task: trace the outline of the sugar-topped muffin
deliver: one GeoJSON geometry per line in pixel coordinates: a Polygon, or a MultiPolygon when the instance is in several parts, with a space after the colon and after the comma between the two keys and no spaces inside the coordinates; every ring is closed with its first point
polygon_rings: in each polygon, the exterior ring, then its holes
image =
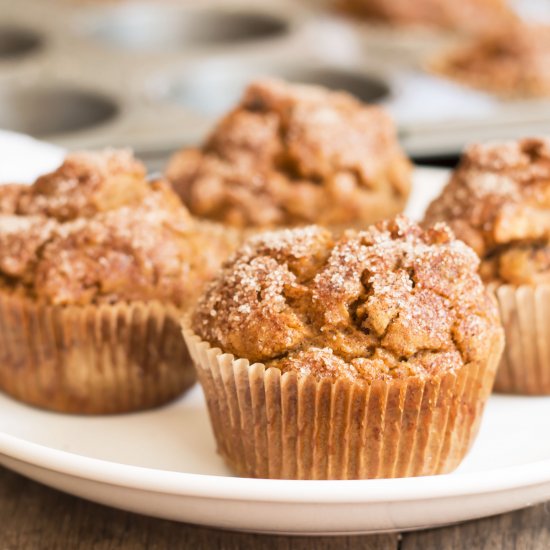
{"type": "Polygon", "coordinates": [[[9,200],[0,201],[4,208],[0,215],[0,363],[0,389],[28,403],[65,412],[92,413],[109,413],[148,408],[165,402],[178,395],[193,382],[193,373],[179,328],[179,315],[194,303],[198,294],[234,245],[231,235],[195,222],[167,182],[148,181],[143,166],[124,150],[106,152],[70,154],[59,169],[38,179],[32,186],[0,186],[0,198],[5,190],[9,200]]]}
{"type": "MultiPolygon", "coordinates": [[[[227,365],[227,354],[263,364],[261,374],[255,364],[246,371],[253,393],[260,378],[268,385],[277,374],[279,390],[295,380],[299,411],[303,387],[322,389],[327,383],[336,385],[347,403],[360,396],[358,418],[369,409],[373,422],[381,421],[385,415],[428,415],[421,400],[404,406],[408,386],[418,388],[452,386],[445,398],[435,393],[431,414],[449,414],[447,407],[456,407],[460,418],[455,427],[435,428],[427,416],[414,425],[421,439],[426,430],[438,430],[437,460],[410,464],[412,448],[394,449],[391,465],[378,464],[353,473],[354,477],[394,477],[446,472],[457,466],[473,439],[483,405],[490,392],[504,340],[496,306],[477,274],[479,260],[473,250],[457,239],[443,223],[426,230],[401,217],[362,231],[349,231],[338,237],[317,226],[264,234],[249,240],[226,264],[199,301],[186,336],[209,402],[220,451],[232,466],[251,475],[264,475],[259,462],[252,466],[236,451],[232,437],[223,426],[216,425],[218,403],[221,399],[211,371],[227,365]],[[463,378],[474,377],[475,392],[463,394],[463,378]],[[193,351],[205,345],[221,350],[219,355],[193,351]],[[380,390],[398,400],[374,402],[380,390]],[[454,429],[462,435],[452,444],[454,429]],[[445,411],[435,413],[440,405],[445,411]]],[[[322,474],[310,463],[304,472],[278,472],[271,477],[351,477],[345,469],[322,474]]],[[[355,459],[370,461],[368,437],[359,445],[355,459]]],[[[336,414],[330,410],[313,412],[314,418],[303,418],[303,425],[336,414]]],[[[232,364],[239,393],[242,365],[237,359],[232,364]]],[[[394,433],[383,445],[399,445],[399,433],[394,433]]],[[[346,433],[346,426],[338,426],[339,433],[346,433]]],[[[239,434],[245,441],[253,435],[239,434]]]]}
{"type": "Polygon", "coordinates": [[[450,225],[458,237],[470,245],[481,258],[481,274],[485,280],[518,285],[550,282],[549,244],[550,234],[550,139],[533,138],[510,142],[471,145],[465,152],[457,169],[443,192],[428,208],[425,219],[427,224],[442,220],[450,225]]]}
{"type": "Polygon", "coordinates": [[[498,372],[495,388],[500,391],[536,394],[550,394],[550,363],[546,349],[548,331],[544,320],[550,308],[550,193],[550,139],[532,138],[511,142],[474,145],[467,149],[457,169],[440,196],[429,206],[425,220],[428,225],[443,220],[452,227],[457,236],[474,248],[481,258],[480,273],[497,297],[506,334],[506,349],[498,372]]]}
{"type": "Polygon", "coordinates": [[[503,29],[465,45],[460,45],[438,56],[431,64],[431,69],[437,73],[455,80],[460,83],[491,92],[501,96],[512,98],[546,97],[550,96],[550,67],[548,61],[550,57],[550,25],[516,24],[503,29]]]}
{"type": "Polygon", "coordinates": [[[363,225],[400,212],[404,207],[411,187],[411,165],[397,142],[394,124],[382,108],[363,104],[346,93],[329,91],[320,87],[290,84],[276,80],[262,80],[253,83],[247,88],[238,106],[220,121],[201,148],[184,150],[173,156],[165,173],[193,215],[241,228],[268,228],[316,223],[332,226],[363,225]]]}

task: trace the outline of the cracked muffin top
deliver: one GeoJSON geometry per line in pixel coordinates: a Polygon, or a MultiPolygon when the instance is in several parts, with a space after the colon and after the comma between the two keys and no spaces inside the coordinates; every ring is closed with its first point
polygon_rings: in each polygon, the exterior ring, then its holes
{"type": "Polygon", "coordinates": [[[237,108],[222,119],[201,148],[184,150],[174,155],[167,168],[166,175],[192,214],[241,228],[264,228],[310,224],[335,225],[355,223],[370,223],[400,212],[404,208],[411,186],[411,166],[397,142],[394,124],[382,108],[364,105],[344,92],[330,92],[320,87],[288,84],[278,80],[263,80],[250,84],[237,108]]]}
{"type": "Polygon", "coordinates": [[[380,21],[400,26],[415,26],[439,28],[456,30],[469,34],[485,34],[516,21],[517,17],[504,0],[442,0],[339,0],[337,4],[339,8],[348,13],[355,16],[376,21],[380,21]]]}
{"type": "Polygon", "coordinates": [[[130,150],[106,150],[97,152],[87,151],[68,154],[61,166],[53,172],[39,177],[32,186],[22,185],[11,185],[3,186],[0,193],[0,213],[22,215],[44,215],[63,222],[77,218],[92,216],[100,212],[139,202],[149,192],[145,166],[134,158],[130,150]]]}
{"type": "Polygon", "coordinates": [[[127,171],[130,167],[141,166],[126,153],[109,152],[69,155],[62,167],[52,174],[39,178],[33,186],[0,186],[0,204],[6,208],[0,214],[0,289],[32,298],[45,303],[59,305],[76,305],[156,300],[172,303],[183,308],[191,304],[206,281],[212,277],[221,262],[236,245],[230,234],[207,224],[195,222],[167,183],[162,181],[147,182],[144,170],[140,178],[137,171],[127,171]],[[132,180],[135,184],[136,194],[132,192],[132,180]]]}
{"type": "Polygon", "coordinates": [[[426,224],[443,221],[449,224],[457,236],[471,246],[481,258],[481,275],[485,280],[515,284],[533,284],[550,281],[550,139],[531,138],[513,142],[473,145],[466,150],[457,169],[442,193],[428,208],[425,219],[426,224]]]}
{"type": "Polygon", "coordinates": [[[462,242],[454,238],[447,226],[439,224],[425,231],[402,216],[392,221],[382,222],[364,231],[349,231],[339,237],[317,226],[267,233],[250,239],[224,266],[221,273],[208,287],[192,317],[192,329],[203,339],[226,352],[287,371],[313,375],[318,378],[364,380],[426,376],[455,369],[467,363],[485,360],[502,338],[496,306],[485,290],[476,272],[479,260],[474,252],[462,242]]]}
{"type": "Polygon", "coordinates": [[[536,25],[518,24],[497,33],[479,39],[470,44],[456,47],[435,59],[431,64],[431,69],[437,73],[467,85],[507,97],[550,97],[550,25],[536,25]]]}

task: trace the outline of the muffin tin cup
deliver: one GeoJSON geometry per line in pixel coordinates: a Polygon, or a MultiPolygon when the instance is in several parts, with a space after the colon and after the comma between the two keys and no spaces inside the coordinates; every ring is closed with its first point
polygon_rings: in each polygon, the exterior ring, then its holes
{"type": "Polygon", "coordinates": [[[247,9],[225,9],[221,6],[204,7],[189,5],[169,5],[159,6],[154,3],[127,3],[98,13],[86,33],[94,41],[119,49],[133,52],[150,53],[182,52],[186,50],[206,48],[236,46],[284,37],[290,32],[291,24],[287,18],[273,13],[264,12],[254,9],[252,5],[247,9]]]}
{"type": "Polygon", "coordinates": [[[7,60],[18,60],[23,56],[33,53],[40,49],[42,45],[42,39],[40,35],[32,30],[9,25],[0,25],[0,62],[7,60]]]}
{"type": "Polygon", "coordinates": [[[502,322],[505,332],[506,344],[495,382],[495,391],[505,393],[532,395],[550,395],[550,285],[526,286],[501,285],[490,287],[498,302],[502,322]]]}
{"type": "Polygon", "coordinates": [[[298,376],[243,359],[237,359],[203,341],[189,329],[184,321],[183,334],[203,388],[219,452],[235,473],[244,477],[302,479],[343,479],[388,478],[441,474],[454,470],[466,455],[476,436],[485,403],[490,393],[501,352],[500,341],[494,344],[488,364],[468,364],[442,376],[374,381],[370,384],[343,380],[318,380],[311,376],[298,376]]]}
{"type": "Polygon", "coordinates": [[[148,409],[168,402],[181,394],[195,382],[195,376],[186,347],[181,335],[179,309],[156,302],[108,305],[54,306],[36,303],[26,298],[0,291],[0,390],[28,404],[55,411],[84,414],[109,414],[148,409]]]}
{"type": "Polygon", "coordinates": [[[48,137],[97,128],[115,120],[119,114],[120,108],[116,101],[104,94],[75,86],[49,83],[49,85],[33,84],[14,86],[0,90],[0,127],[13,131],[32,135],[36,137],[48,137]]]}

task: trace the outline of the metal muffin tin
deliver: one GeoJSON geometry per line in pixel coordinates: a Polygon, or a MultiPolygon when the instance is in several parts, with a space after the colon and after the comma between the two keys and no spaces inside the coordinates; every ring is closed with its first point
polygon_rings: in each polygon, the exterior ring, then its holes
{"type": "Polygon", "coordinates": [[[21,131],[72,148],[111,146],[131,146],[153,167],[158,168],[171,151],[200,140],[219,116],[234,104],[246,84],[255,77],[266,75],[347,90],[363,100],[382,103],[391,111],[397,121],[402,142],[410,154],[424,157],[458,152],[466,142],[532,133],[550,133],[550,101],[506,102],[421,72],[414,50],[400,63],[391,52],[410,44],[410,37],[391,34],[385,46],[379,29],[372,33],[383,47],[375,47],[369,38],[369,27],[341,19],[304,0],[303,5],[294,0],[179,0],[151,0],[147,3],[62,0],[0,0],[0,127],[21,131]]]}
{"type": "Polygon", "coordinates": [[[12,26],[4,26],[0,25],[0,60],[17,58],[36,50],[41,46],[42,41],[40,35],[34,32],[25,29],[12,26]]]}

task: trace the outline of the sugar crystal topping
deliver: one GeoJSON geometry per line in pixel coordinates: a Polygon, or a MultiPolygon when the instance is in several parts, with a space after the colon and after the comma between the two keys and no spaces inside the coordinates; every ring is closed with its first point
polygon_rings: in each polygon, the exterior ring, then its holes
{"type": "Polygon", "coordinates": [[[535,267],[534,255],[518,254],[518,250],[537,249],[542,245],[548,246],[550,235],[550,139],[532,138],[512,142],[475,145],[467,149],[459,166],[441,195],[429,207],[424,221],[428,224],[441,220],[449,224],[458,237],[473,247],[483,260],[482,273],[487,279],[499,279],[516,284],[533,283],[543,275],[550,280],[550,272],[545,261],[535,267]],[[501,261],[504,256],[510,258],[512,254],[517,262],[501,261]]]}
{"type": "Polygon", "coordinates": [[[332,376],[336,372],[368,380],[379,377],[399,377],[452,369],[483,357],[494,338],[501,337],[495,306],[487,296],[476,271],[479,261],[474,252],[463,243],[455,239],[447,227],[440,224],[426,231],[402,217],[359,232],[350,231],[338,238],[316,226],[261,235],[246,243],[227,263],[201,299],[193,318],[193,328],[202,338],[228,352],[284,369],[308,369],[320,376],[332,376]]]}
{"type": "MultiPolygon", "coordinates": [[[[143,167],[128,151],[108,151],[71,154],[57,171],[41,177],[31,186],[23,188],[14,201],[10,199],[11,211],[0,216],[0,286],[45,302],[59,305],[96,303],[137,300],[159,300],[186,307],[195,300],[205,281],[210,279],[222,260],[233,247],[232,237],[195,222],[165,181],[147,181],[143,167]]],[[[7,186],[6,193],[14,194],[14,186],[7,186]]],[[[0,187],[1,198],[4,187],[0,187]]]]}

